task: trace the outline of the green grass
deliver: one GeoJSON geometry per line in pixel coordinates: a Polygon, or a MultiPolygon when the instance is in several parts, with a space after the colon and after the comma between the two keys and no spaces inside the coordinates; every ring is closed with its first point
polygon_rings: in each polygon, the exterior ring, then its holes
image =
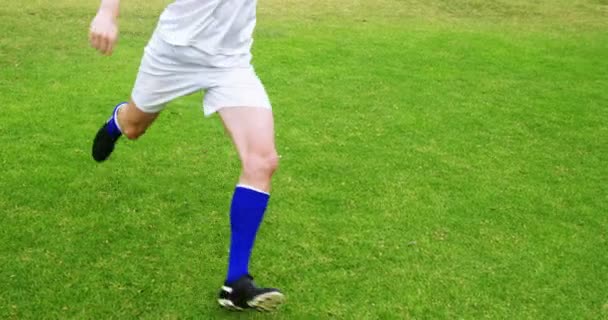
{"type": "Polygon", "coordinates": [[[52,1],[5,2],[0,9],[0,253],[0,319],[72,318],[77,319],[479,319],[608,319],[608,2],[604,0],[487,0],[261,1],[254,53],[256,68],[271,95],[276,116],[281,168],[275,177],[272,203],[258,241],[251,268],[262,283],[280,286],[290,299],[281,311],[273,315],[225,313],[213,300],[224,275],[227,250],[229,200],[240,166],[217,117],[204,119],[200,110],[201,94],[174,101],[140,142],[122,142],[111,161],[99,166],[89,156],[91,138],[114,104],[129,95],[143,48],[166,1],[124,1],[121,42],[113,58],[99,57],[87,45],[87,26],[95,10],[96,1],[52,1]]]}

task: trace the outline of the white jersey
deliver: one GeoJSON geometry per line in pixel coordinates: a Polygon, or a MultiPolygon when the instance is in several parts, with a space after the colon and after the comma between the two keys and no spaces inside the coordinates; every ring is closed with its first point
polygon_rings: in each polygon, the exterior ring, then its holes
{"type": "Polygon", "coordinates": [[[157,31],[161,38],[168,43],[177,46],[191,46],[201,51],[211,60],[215,60],[220,56],[234,60],[232,64],[250,60],[250,51],[253,40],[252,36],[256,21],[256,8],[257,0],[176,0],[166,8],[159,20],[157,31]]]}

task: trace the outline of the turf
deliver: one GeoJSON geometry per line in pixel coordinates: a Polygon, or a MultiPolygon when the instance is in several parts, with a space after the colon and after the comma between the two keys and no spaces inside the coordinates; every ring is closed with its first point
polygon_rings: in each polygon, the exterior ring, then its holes
{"type": "Polygon", "coordinates": [[[252,270],[262,284],[278,285],[287,293],[288,302],[278,314],[232,314],[219,309],[213,299],[226,271],[229,200],[240,166],[217,117],[205,119],[200,110],[201,94],[174,101],[145,136],[136,142],[121,142],[111,160],[99,166],[89,156],[92,136],[116,103],[129,95],[141,54],[166,1],[124,1],[120,45],[112,58],[100,57],[87,46],[87,27],[95,11],[96,1],[50,1],[5,2],[0,9],[0,268],[0,319],[192,319],[608,319],[608,2],[604,0],[392,0],[260,1],[254,64],[274,103],[281,167],[275,178],[272,202],[253,257],[252,270]]]}

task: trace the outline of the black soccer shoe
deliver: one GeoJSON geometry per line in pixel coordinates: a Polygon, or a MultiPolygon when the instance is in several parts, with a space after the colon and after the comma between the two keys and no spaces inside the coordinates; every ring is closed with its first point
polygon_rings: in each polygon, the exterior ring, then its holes
{"type": "Polygon", "coordinates": [[[230,284],[226,284],[221,288],[218,299],[218,303],[223,307],[230,310],[234,310],[238,311],[251,308],[261,311],[274,311],[278,306],[284,302],[285,298],[283,294],[278,289],[270,288],[258,288],[250,275],[245,275],[238,280],[230,284]]]}
{"type": "Polygon", "coordinates": [[[117,141],[120,137],[120,135],[116,136],[112,136],[108,131],[108,123],[105,123],[99,130],[96,135],[93,142],[92,149],[92,155],[95,161],[99,162],[103,162],[110,156],[114,149],[115,145],[117,141]]]}

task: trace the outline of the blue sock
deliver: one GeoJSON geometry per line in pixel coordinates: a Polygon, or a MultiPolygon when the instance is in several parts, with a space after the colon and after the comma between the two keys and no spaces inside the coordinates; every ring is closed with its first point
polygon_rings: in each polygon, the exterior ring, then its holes
{"type": "Polygon", "coordinates": [[[108,121],[107,123],[108,123],[107,129],[108,133],[114,137],[118,137],[122,135],[122,133],[117,121],[117,117],[118,111],[126,102],[122,102],[115,107],[111,117],[108,121]]]}
{"type": "Polygon", "coordinates": [[[266,193],[254,190],[246,186],[238,185],[235,190],[231,205],[230,213],[231,235],[228,271],[226,282],[230,283],[237,280],[243,276],[248,274],[248,266],[252,250],[259,227],[263,219],[270,196],[266,193]]]}

